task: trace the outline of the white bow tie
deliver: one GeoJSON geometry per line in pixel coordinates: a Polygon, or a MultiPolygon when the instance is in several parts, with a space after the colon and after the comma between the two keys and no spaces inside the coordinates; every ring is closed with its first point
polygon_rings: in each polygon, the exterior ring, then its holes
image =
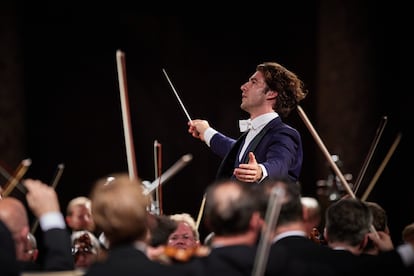
{"type": "Polygon", "coordinates": [[[252,124],[251,119],[246,119],[248,120],[239,120],[239,124],[240,132],[245,132],[251,129],[252,129],[252,124]]]}

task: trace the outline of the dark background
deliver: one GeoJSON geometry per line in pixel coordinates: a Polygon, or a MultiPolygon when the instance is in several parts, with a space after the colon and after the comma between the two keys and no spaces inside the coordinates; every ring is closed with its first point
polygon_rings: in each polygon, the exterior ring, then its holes
{"type": "MultiPolygon", "coordinates": [[[[413,190],[410,169],[412,147],[409,130],[413,122],[410,110],[411,87],[408,63],[408,21],[401,6],[381,6],[375,2],[345,1],[276,1],[272,15],[261,14],[267,7],[256,4],[245,12],[224,15],[191,13],[185,16],[165,16],[143,15],[130,3],[108,3],[98,7],[69,1],[51,1],[50,3],[26,2],[8,6],[9,15],[3,18],[2,36],[10,45],[2,55],[2,72],[10,72],[10,67],[16,72],[6,81],[1,98],[4,117],[14,117],[21,130],[10,133],[17,125],[6,125],[13,120],[2,120],[4,132],[0,150],[3,165],[11,171],[26,157],[33,162],[25,176],[50,183],[59,164],[66,165],[57,189],[63,211],[69,200],[80,195],[87,195],[98,178],[117,172],[128,172],[116,64],[116,50],[125,52],[130,112],[138,175],[142,180],[155,180],[154,143],[156,139],[162,146],[162,169],[163,173],[185,154],[191,153],[194,159],[166,183],[162,188],[163,212],[167,214],[186,212],[197,218],[204,190],[212,182],[220,161],[203,142],[195,139],[187,132],[187,119],[162,72],[164,67],[192,118],[207,119],[213,127],[234,138],[239,135],[237,121],[248,116],[240,110],[241,86],[255,70],[256,65],[264,61],[277,61],[299,75],[309,90],[309,95],[301,104],[330,153],[340,155],[342,172],[356,178],[373,142],[381,118],[386,115],[389,120],[361,185],[366,187],[383,161],[397,134],[402,133],[402,139],[378,180],[369,200],[379,202],[388,212],[393,240],[400,243],[402,227],[414,221],[413,190]]],[[[297,113],[293,112],[285,121],[301,131],[305,154],[301,179],[304,195],[317,196],[317,181],[326,179],[330,173],[329,166],[319,147],[297,113]]],[[[201,224],[202,238],[207,234],[201,224]]]]}

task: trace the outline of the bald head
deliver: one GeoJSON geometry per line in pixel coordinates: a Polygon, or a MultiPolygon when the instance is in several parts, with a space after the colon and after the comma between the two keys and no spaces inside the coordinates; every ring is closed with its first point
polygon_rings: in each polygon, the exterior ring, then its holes
{"type": "Polygon", "coordinates": [[[12,234],[16,249],[16,257],[20,260],[24,260],[26,244],[27,244],[27,235],[29,232],[29,227],[27,213],[25,208],[22,202],[15,198],[11,197],[7,197],[0,200],[0,218],[12,234]]]}
{"type": "Polygon", "coordinates": [[[242,183],[231,179],[222,179],[224,180],[219,180],[208,187],[206,191],[205,221],[210,231],[214,232],[218,236],[226,236],[243,233],[249,230],[250,225],[250,221],[254,213],[259,211],[258,198],[251,185],[246,183],[242,183]]]}
{"type": "Polygon", "coordinates": [[[21,230],[24,226],[28,226],[28,219],[26,210],[22,202],[15,198],[11,197],[7,197],[0,200],[0,218],[6,225],[13,234],[21,230]]]}

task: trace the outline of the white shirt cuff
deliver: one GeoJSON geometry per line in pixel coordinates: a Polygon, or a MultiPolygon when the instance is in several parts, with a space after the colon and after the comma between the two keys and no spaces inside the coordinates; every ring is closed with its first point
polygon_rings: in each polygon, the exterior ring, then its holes
{"type": "Polygon", "coordinates": [[[410,266],[414,265],[414,247],[410,244],[403,244],[399,246],[398,246],[396,250],[400,255],[405,266],[410,266]]]}
{"type": "Polygon", "coordinates": [[[260,164],[258,165],[261,167],[262,171],[262,177],[259,181],[259,182],[263,180],[264,178],[268,176],[268,173],[264,165],[260,164]]]}
{"type": "Polygon", "coordinates": [[[210,147],[210,142],[213,136],[217,133],[219,132],[214,129],[210,127],[209,128],[208,127],[204,133],[204,139],[206,144],[210,147]]]}
{"type": "Polygon", "coordinates": [[[66,227],[66,226],[63,216],[60,212],[48,212],[40,217],[39,220],[40,225],[42,230],[45,231],[56,228],[63,229],[67,228],[66,227]]]}

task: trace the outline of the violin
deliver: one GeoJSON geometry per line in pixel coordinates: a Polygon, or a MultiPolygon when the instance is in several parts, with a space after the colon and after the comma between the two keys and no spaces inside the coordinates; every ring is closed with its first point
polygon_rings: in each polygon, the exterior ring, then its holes
{"type": "Polygon", "coordinates": [[[176,261],[180,262],[184,262],[188,261],[193,257],[202,257],[207,256],[210,252],[210,248],[205,246],[199,246],[192,248],[182,249],[184,248],[178,248],[170,246],[166,246],[164,250],[164,253],[169,257],[176,261]]]}
{"type": "Polygon", "coordinates": [[[97,253],[92,243],[90,236],[86,231],[85,233],[74,239],[72,247],[72,255],[76,257],[75,258],[81,254],[86,254],[90,253],[95,254],[97,253]]]}
{"type": "Polygon", "coordinates": [[[187,248],[187,249],[170,246],[165,246],[161,252],[156,255],[152,255],[151,259],[161,262],[165,264],[180,263],[188,262],[190,260],[194,257],[202,257],[207,256],[210,252],[210,248],[206,246],[200,246],[192,248],[187,248]]]}

